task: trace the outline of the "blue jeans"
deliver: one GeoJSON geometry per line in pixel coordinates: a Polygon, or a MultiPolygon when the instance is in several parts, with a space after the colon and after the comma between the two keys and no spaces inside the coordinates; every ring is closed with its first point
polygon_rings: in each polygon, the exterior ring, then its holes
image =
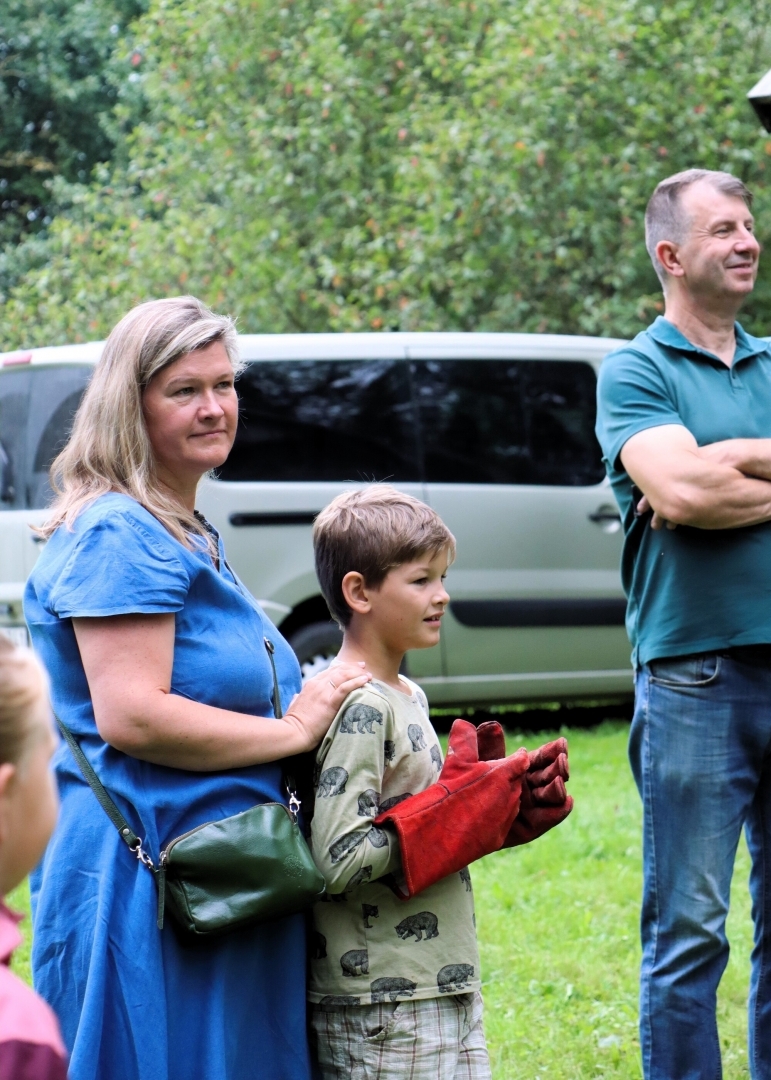
{"type": "Polygon", "coordinates": [[[641,1045],[645,1080],[719,1080],[722,1073],[716,1018],[716,991],[730,953],[725,930],[734,860],[743,825],[752,861],[750,884],[754,933],[749,1002],[749,1058],[752,1080],[771,1080],[771,728],[771,670],[717,654],[652,661],[637,673],[635,713],[630,734],[630,760],[644,809],[644,879],[641,929],[643,950],[640,1003],[641,1045]]]}

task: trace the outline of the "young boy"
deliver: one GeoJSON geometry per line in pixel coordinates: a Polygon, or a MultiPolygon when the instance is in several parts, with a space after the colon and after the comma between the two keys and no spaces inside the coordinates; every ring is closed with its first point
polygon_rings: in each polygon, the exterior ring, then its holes
{"type": "Polygon", "coordinates": [[[309,993],[313,1045],[324,1080],[395,1080],[406,1076],[414,1080],[490,1080],[490,1068],[483,1030],[479,962],[471,881],[466,863],[506,844],[526,842],[545,828],[530,833],[515,822],[529,766],[542,767],[538,782],[546,795],[551,824],[570,810],[562,778],[567,774],[563,743],[532,761],[525,750],[504,759],[502,729],[491,723],[486,737],[461,720],[455,722],[445,765],[422,690],[399,672],[407,650],[435,646],[448,601],[443,579],[456,550],[453,536],[431,508],[385,484],[338,496],[317,518],[314,529],[316,569],[328,607],[345,632],[340,660],[365,662],[373,681],[349,695],[317,751],[312,854],[326,877],[328,895],[313,910],[309,993]]]}

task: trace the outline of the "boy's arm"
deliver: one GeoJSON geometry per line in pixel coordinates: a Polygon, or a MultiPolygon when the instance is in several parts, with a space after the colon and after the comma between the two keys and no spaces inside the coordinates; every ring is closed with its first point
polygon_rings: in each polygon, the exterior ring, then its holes
{"type": "Polygon", "coordinates": [[[325,877],[328,893],[338,894],[398,870],[400,865],[399,845],[394,830],[374,827],[373,820],[378,815],[385,765],[384,741],[390,736],[393,720],[387,702],[370,692],[354,691],[346,700],[321,745],[317,759],[317,782],[315,807],[311,830],[311,844],[314,860],[325,877]]]}

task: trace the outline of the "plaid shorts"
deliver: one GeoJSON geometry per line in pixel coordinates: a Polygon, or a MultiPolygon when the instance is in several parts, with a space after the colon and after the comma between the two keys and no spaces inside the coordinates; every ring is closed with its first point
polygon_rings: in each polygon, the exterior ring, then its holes
{"type": "Polygon", "coordinates": [[[476,992],[445,997],[342,1007],[319,1005],[310,1005],[311,1046],[323,1080],[492,1080],[482,1021],[483,1006],[481,994],[476,992]]]}

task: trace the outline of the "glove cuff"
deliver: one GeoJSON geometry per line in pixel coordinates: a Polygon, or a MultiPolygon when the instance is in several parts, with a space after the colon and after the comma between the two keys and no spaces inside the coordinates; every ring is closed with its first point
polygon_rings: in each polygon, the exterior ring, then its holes
{"type": "Polygon", "coordinates": [[[439,782],[375,818],[374,825],[390,824],[396,831],[400,845],[403,877],[408,890],[408,898],[493,851],[500,849],[519,811],[521,780],[508,777],[505,772],[496,771],[479,777],[460,789],[450,792],[439,782]]]}

